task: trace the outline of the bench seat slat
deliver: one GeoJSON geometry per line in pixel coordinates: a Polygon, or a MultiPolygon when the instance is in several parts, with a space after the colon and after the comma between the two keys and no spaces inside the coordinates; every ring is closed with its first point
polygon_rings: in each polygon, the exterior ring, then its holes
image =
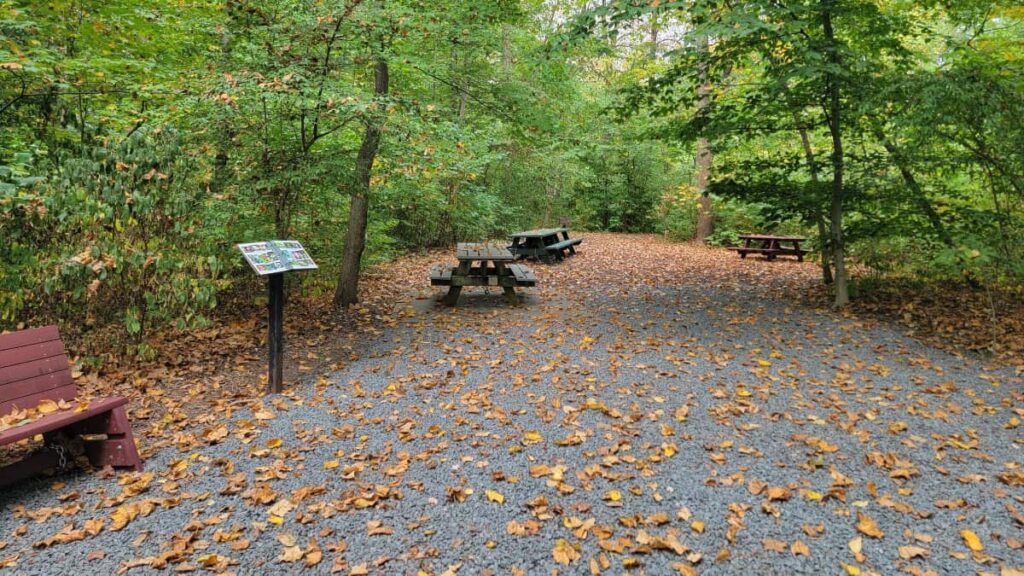
{"type": "Polygon", "coordinates": [[[28,329],[12,333],[0,335],[0,351],[51,341],[59,341],[61,340],[57,326],[51,324],[50,326],[28,329]]]}
{"type": "Polygon", "coordinates": [[[127,399],[123,397],[111,397],[92,402],[84,411],[78,412],[71,410],[59,412],[47,415],[29,424],[0,432],[0,445],[10,444],[40,434],[57,430],[78,422],[110,411],[116,408],[127,404],[127,399]]]}
{"type": "Polygon", "coordinates": [[[4,397],[3,387],[22,381],[68,370],[69,364],[67,357],[63,355],[59,355],[5,367],[0,368],[0,400],[4,397]]]}
{"type": "Polygon", "coordinates": [[[43,359],[62,356],[66,358],[64,346],[60,340],[46,342],[33,344],[25,346],[10,348],[0,351],[0,369],[6,370],[11,367],[33,361],[43,359]]]}
{"type": "Polygon", "coordinates": [[[0,414],[8,414],[16,408],[23,409],[34,408],[43,400],[49,399],[56,401],[61,400],[72,401],[76,398],[77,390],[74,385],[68,385],[37,392],[15,399],[5,400],[0,403],[0,414]]]}
{"type": "MultiPolygon", "coordinates": [[[[62,371],[45,374],[5,384],[0,385],[0,404],[16,404],[23,408],[31,406],[21,406],[22,398],[66,386],[73,386],[74,382],[69,368],[65,367],[62,371]]],[[[6,410],[0,409],[0,414],[5,414],[6,410]]]]}
{"type": "Polygon", "coordinates": [[[550,251],[561,250],[580,244],[583,240],[580,238],[579,238],[565,240],[548,246],[545,248],[550,251]]]}

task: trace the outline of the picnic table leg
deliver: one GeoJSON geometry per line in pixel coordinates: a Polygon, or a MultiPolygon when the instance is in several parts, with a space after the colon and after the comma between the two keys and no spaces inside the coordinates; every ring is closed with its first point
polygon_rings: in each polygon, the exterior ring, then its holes
{"type": "Polygon", "coordinates": [[[546,263],[552,263],[555,258],[553,254],[546,248],[552,243],[549,242],[547,237],[537,239],[541,250],[543,254],[543,261],[546,263]]]}
{"type": "MultiPolygon", "coordinates": [[[[570,254],[575,255],[576,251],[574,245],[570,245],[568,248],[570,254]]],[[[563,234],[563,240],[569,240],[569,234],[567,230],[562,232],[562,236],[563,234]]]]}
{"type": "Polygon", "coordinates": [[[460,262],[456,270],[452,275],[453,284],[449,287],[449,290],[443,301],[447,306],[454,307],[456,306],[462,290],[462,285],[454,285],[457,276],[464,277],[468,275],[471,269],[472,261],[466,260],[460,262]]]}
{"type": "Polygon", "coordinates": [[[453,286],[455,285],[449,287],[448,293],[445,295],[444,302],[447,306],[454,307],[456,306],[460,295],[461,294],[462,286],[453,286]]]}
{"type": "MultiPolygon", "coordinates": [[[[504,296],[511,305],[518,305],[519,301],[518,297],[513,286],[503,286],[504,296]]],[[[496,261],[494,263],[497,275],[499,278],[511,275],[507,267],[502,262],[496,261]]]]}
{"type": "Polygon", "coordinates": [[[739,255],[740,255],[741,259],[745,259],[747,255],[747,251],[746,250],[750,248],[751,238],[745,238],[743,245],[743,250],[738,251],[739,255]]]}
{"type": "Polygon", "coordinates": [[[800,241],[793,241],[793,246],[799,262],[804,262],[804,255],[800,248],[800,241]]]}

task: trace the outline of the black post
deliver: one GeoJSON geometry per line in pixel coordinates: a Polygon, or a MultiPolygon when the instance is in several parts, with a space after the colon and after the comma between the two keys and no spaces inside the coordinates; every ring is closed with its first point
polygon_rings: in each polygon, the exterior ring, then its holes
{"type": "Polygon", "coordinates": [[[284,292],[284,273],[269,274],[268,283],[269,294],[268,315],[268,392],[277,394],[283,390],[282,367],[283,363],[283,314],[284,292]]]}

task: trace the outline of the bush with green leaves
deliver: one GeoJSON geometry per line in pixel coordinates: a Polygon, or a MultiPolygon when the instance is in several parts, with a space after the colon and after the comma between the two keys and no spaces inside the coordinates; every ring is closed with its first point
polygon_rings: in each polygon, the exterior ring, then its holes
{"type": "MultiPolygon", "coordinates": [[[[206,212],[225,208],[207,194],[197,175],[194,159],[183,151],[183,142],[174,130],[142,129],[122,140],[92,147],[79,157],[67,160],[51,177],[22,195],[21,212],[32,207],[32,220],[13,223],[23,239],[17,244],[31,251],[32,257],[17,264],[21,283],[12,291],[26,298],[20,305],[35,308],[36,312],[85,326],[121,324],[129,335],[141,336],[148,325],[169,322],[184,326],[204,323],[204,313],[216,305],[216,293],[226,282],[222,277],[225,244],[212,241],[204,218],[206,212]]],[[[5,253],[4,262],[10,265],[11,255],[5,253]]]]}

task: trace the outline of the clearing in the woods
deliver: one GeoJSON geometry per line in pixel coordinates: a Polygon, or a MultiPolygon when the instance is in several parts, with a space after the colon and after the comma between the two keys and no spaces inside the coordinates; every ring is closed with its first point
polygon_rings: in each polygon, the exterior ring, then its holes
{"type": "Polygon", "coordinates": [[[259,389],[260,327],[241,324],[197,337],[185,358],[222,354],[227,361],[190,364],[179,357],[125,386],[147,471],[127,474],[74,473],[24,482],[0,495],[0,566],[17,574],[148,573],[160,570],[254,573],[431,574],[729,574],[736,573],[811,574],[1018,574],[1024,567],[1024,472],[1021,468],[1021,373],[909,339],[898,325],[830,311],[815,291],[817,264],[755,257],[643,236],[588,234],[578,256],[554,265],[534,264],[538,286],[521,291],[523,305],[511,308],[498,289],[467,288],[455,310],[438,305],[442,290],[427,285],[429,266],[452,260],[448,251],[404,259],[368,276],[366,307],[332,325],[296,297],[289,335],[289,391],[249,401],[248,390],[259,389]]]}

